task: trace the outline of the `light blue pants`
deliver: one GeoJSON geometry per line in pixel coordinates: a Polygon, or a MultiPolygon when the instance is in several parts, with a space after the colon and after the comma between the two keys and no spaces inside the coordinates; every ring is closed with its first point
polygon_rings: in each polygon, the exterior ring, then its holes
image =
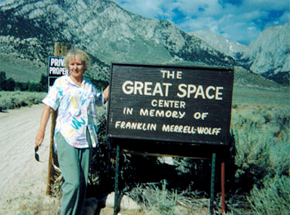
{"type": "Polygon", "coordinates": [[[62,135],[58,132],[56,136],[58,160],[62,175],[64,179],[64,183],[62,187],[63,194],[61,204],[61,215],[82,215],[83,213],[86,194],[88,178],[89,171],[91,159],[91,142],[90,138],[87,130],[87,139],[89,143],[90,148],[80,149],[74,147],[68,144],[62,135]]]}

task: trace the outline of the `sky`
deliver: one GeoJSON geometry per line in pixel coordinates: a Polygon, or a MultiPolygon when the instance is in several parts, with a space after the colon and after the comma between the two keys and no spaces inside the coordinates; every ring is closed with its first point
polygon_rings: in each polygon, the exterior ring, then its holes
{"type": "Polygon", "coordinates": [[[198,30],[210,30],[217,34],[220,34],[230,41],[235,41],[247,45],[258,37],[261,31],[270,26],[282,25],[290,21],[290,0],[112,0],[127,10],[143,16],[147,18],[156,18],[170,21],[186,32],[190,33],[190,32],[198,30]]]}
{"type": "Polygon", "coordinates": [[[248,45],[251,41],[255,40],[264,29],[271,26],[282,25],[290,21],[290,0],[112,0],[127,10],[143,16],[147,18],[157,18],[170,21],[176,25],[181,29],[188,33],[198,30],[210,30],[217,34],[222,35],[228,40],[238,42],[242,44],[248,45]]]}

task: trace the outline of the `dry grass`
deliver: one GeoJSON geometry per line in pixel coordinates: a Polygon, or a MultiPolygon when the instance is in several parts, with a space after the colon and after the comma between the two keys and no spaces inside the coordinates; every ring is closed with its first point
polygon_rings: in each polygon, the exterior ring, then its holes
{"type": "Polygon", "coordinates": [[[31,192],[27,191],[27,192],[20,195],[16,195],[8,200],[7,199],[5,206],[1,206],[1,212],[0,214],[19,215],[56,215],[60,214],[60,201],[59,199],[50,197],[40,193],[36,195],[31,192]]]}

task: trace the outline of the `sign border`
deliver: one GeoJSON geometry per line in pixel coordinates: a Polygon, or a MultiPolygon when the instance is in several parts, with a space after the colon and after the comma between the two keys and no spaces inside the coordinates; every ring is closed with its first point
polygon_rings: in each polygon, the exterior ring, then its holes
{"type": "MultiPolygon", "coordinates": [[[[232,82],[230,83],[231,91],[231,97],[233,96],[234,71],[234,68],[227,67],[207,66],[202,66],[172,65],[152,64],[122,63],[118,63],[112,62],[110,70],[110,83],[109,87],[110,87],[108,104],[107,111],[107,119],[106,134],[108,139],[120,142],[122,142],[122,140],[130,142],[134,141],[147,142],[152,142],[158,144],[191,145],[203,145],[208,146],[206,145],[219,146],[225,146],[229,145],[231,137],[230,136],[230,130],[231,126],[229,121],[229,129],[225,137],[223,142],[217,143],[219,142],[206,141],[204,140],[192,142],[185,142],[174,140],[162,138],[160,139],[156,139],[148,137],[125,137],[121,135],[113,134],[115,135],[109,134],[110,127],[109,125],[110,115],[112,86],[111,86],[113,75],[112,76],[114,66],[118,66],[147,67],[152,67],[173,68],[195,69],[221,71],[231,71],[233,75],[232,76],[232,82]]],[[[231,99],[230,112],[230,122],[232,115],[232,97],[231,99]]]]}

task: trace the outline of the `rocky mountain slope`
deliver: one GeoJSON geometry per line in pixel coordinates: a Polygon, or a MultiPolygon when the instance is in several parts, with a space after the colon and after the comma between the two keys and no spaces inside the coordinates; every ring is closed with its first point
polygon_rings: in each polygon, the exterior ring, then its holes
{"type": "Polygon", "coordinates": [[[289,35],[290,29],[290,22],[289,22],[282,26],[270,27],[264,30],[255,41],[254,41],[248,46],[242,45],[236,42],[226,40],[222,35],[216,35],[211,31],[207,30],[203,30],[192,32],[191,34],[204,40],[210,45],[214,48],[221,52],[226,54],[234,58],[237,62],[250,70],[255,73],[274,80],[280,83],[289,84],[290,78],[290,39],[289,35]]]}
{"type": "Polygon", "coordinates": [[[290,22],[289,22],[282,26],[270,27],[264,30],[255,41],[252,42],[247,50],[243,55],[241,59],[244,62],[249,66],[251,70],[257,73],[281,83],[289,83],[290,79],[290,38],[289,34],[290,30],[290,22]]]}
{"type": "Polygon", "coordinates": [[[218,35],[213,32],[214,31],[208,30],[198,30],[190,33],[190,35],[192,35],[204,40],[205,41],[211,46],[221,52],[232,57],[237,60],[239,60],[242,53],[246,52],[248,48],[246,45],[243,45],[238,43],[234,41],[230,41],[226,39],[223,35],[218,35]]]}
{"type": "MultiPolygon", "coordinates": [[[[54,42],[65,42],[83,49],[89,53],[93,61],[93,68],[87,73],[92,77],[108,81],[110,62],[116,62],[156,64],[206,65],[230,67],[241,64],[237,61],[242,60],[242,66],[247,68],[256,69],[252,64],[252,58],[245,54],[243,58],[239,58],[241,51],[232,53],[230,47],[227,52],[194,35],[187,34],[169,21],[154,19],[148,19],[125,10],[110,0],[25,0],[7,0],[0,4],[0,62],[4,69],[10,73],[16,59],[21,68],[30,68],[32,63],[40,70],[45,71],[48,55],[53,55],[54,42]]],[[[260,71],[252,71],[260,74],[260,71]]]]}

